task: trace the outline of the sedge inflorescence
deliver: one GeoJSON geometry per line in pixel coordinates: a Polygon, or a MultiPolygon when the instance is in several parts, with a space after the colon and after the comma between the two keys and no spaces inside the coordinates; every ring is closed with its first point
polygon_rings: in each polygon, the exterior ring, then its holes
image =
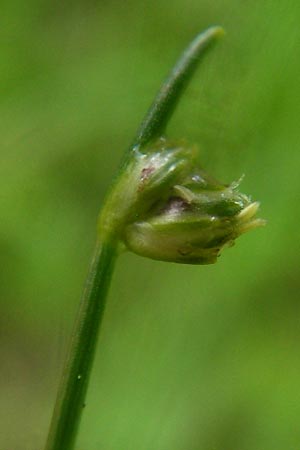
{"type": "Polygon", "coordinates": [[[252,202],[251,198],[239,192],[239,183],[222,184],[206,173],[197,163],[197,148],[187,145],[184,141],[174,142],[162,137],[142,150],[137,149],[118,183],[112,191],[107,203],[114,207],[110,210],[118,211],[117,215],[111,216],[106,208],[106,226],[118,230],[119,238],[125,248],[142,256],[165,261],[193,264],[213,264],[224,247],[232,245],[236,238],[247,231],[263,225],[265,221],[255,217],[259,206],[259,202],[252,202]]]}

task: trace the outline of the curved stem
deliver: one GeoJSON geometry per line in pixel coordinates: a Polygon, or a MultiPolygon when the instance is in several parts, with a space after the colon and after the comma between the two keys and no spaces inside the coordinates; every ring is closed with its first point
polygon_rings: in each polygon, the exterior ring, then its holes
{"type": "Polygon", "coordinates": [[[96,245],[96,250],[92,261],[72,337],[69,351],[58,392],[47,442],[44,450],[71,450],[74,445],[76,434],[84,404],[86,392],[94,356],[98,333],[103,316],[104,308],[116,256],[116,243],[108,240],[96,245]]]}
{"type": "MultiPolygon", "coordinates": [[[[73,450],[77,430],[79,426],[80,418],[82,412],[97,341],[97,337],[103,316],[106,298],[117,252],[117,238],[108,238],[97,244],[74,329],[70,347],[58,392],[57,398],[45,450],[73,450]]],[[[126,157],[132,157],[131,150],[137,146],[143,146],[164,133],[167,124],[181,96],[201,58],[217,37],[223,34],[222,27],[212,27],[196,37],[184,52],[166,80],[149,110],[126,157]]],[[[112,210],[113,215],[118,216],[119,211],[112,210]]],[[[121,174],[124,169],[124,163],[121,169],[121,174]]]]}
{"type": "Polygon", "coordinates": [[[169,121],[183,92],[187,86],[194,72],[202,58],[206,52],[218,38],[224,34],[223,28],[218,26],[213,26],[196,36],[180,57],[172,70],[161,87],[155,99],[147,113],[138,131],[131,148],[138,146],[144,146],[153,139],[162,136],[169,121]]]}

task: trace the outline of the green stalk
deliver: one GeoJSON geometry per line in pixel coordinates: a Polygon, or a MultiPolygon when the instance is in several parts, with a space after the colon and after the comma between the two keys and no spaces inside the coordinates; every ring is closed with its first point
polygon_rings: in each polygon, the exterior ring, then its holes
{"type": "Polygon", "coordinates": [[[70,344],[69,352],[63,372],[60,386],[58,391],[56,404],[45,450],[68,450],[73,448],[82,411],[85,405],[85,398],[95,351],[99,329],[102,321],[106,298],[114,266],[116,255],[116,243],[108,240],[96,245],[96,250],[90,267],[86,284],[70,344]]]}
{"type": "MultiPolygon", "coordinates": [[[[137,147],[143,147],[153,139],[162,135],[171,116],[202,55],[223,32],[221,27],[211,27],[203,33],[197,36],[180,58],[159,92],[144,120],[131,147],[127,153],[125,162],[122,166],[118,177],[113,186],[112,192],[117,192],[116,196],[108,195],[103,211],[108,216],[114,218],[105,222],[113,224],[110,230],[100,228],[99,233],[100,234],[95,253],[90,269],[73,333],[67,358],[58,392],[47,442],[44,450],[73,450],[75,443],[76,435],[79,425],[84,403],[96,347],[97,339],[103,316],[107,294],[117,254],[117,249],[122,231],[120,226],[125,220],[119,215],[128,198],[124,189],[124,179],[121,179],[125,172],[127,164],[134,153],[133,149],[137,147]],[[121,202],[121,208],[116,208],[115,198],[121,202]]],[[[129,179],[127,185],[131,183],[129,179]]]]}

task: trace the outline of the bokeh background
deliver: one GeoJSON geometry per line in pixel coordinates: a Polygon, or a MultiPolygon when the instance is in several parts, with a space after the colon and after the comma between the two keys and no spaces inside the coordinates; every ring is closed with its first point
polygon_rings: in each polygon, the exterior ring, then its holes
{"type": "Polygon", "coordinates": [[[300,148],[299,114],[300,110],[300,3],[296,0],[277,1],[271,0],[144,0],[97,0],[15,0],[1,2],[0,55],[0,291],[0,450],[43,450],[66,346],[93,248],[97,215],[107,188],[123,154],[161,82],[183,48],[196,33],[212,24],[222,24],[228,32],[195,75],[170,125],[169,135],[199,143],[202,166],[226,183],[245,175],[241,190],[262,202],[260,215],[268,221],[267,226],[241,237],[234,248],[226,250],[215,266],[186,266],[156,262],[125,253],[119,260],[112,285],[76,450],[296,450],[300,448],[300,300],[299,296],[300,148]]]}

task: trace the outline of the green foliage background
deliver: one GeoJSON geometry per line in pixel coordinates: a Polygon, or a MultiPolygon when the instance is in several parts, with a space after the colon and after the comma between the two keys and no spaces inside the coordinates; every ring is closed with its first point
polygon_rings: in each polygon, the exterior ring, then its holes
{"type": "Polygon", "coordinates": [[[246,173],[241,189],[262,202],[260,215],[268,221],[267,227],[244,235],[233,249],[226,250],[216,266],[185,266],[155,262],[124,253],[117,265],[76,450],[296,450],[300,448],[300,301],[299,297],[300,145],[299,116],[300,110],[299,55],[300,33],[300,5],[299,1],[181,0],[115,1],[77,0],[62,2],[55,0],[14,0],[2,3],[0,39],[0,158],[0,297],[0,450],[43,450],[63,358],[95,238],[96,218],[105,192],[124,152],[161,82],[182,49],[194,35],[211,24],[222,24],[228,33],[199,69],[169,128],[170,137],[184,137],[200,145],[202,162],[206,169],[227,183],[246,173]]]}

